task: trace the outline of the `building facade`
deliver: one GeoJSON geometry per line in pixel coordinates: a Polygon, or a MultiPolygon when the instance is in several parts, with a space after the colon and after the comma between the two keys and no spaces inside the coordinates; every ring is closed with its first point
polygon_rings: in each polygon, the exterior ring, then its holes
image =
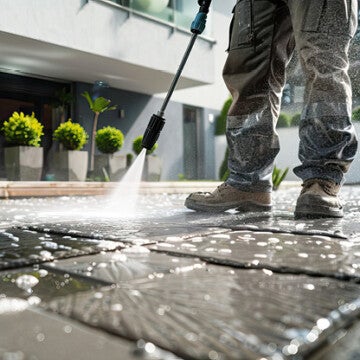
{"type": "MultiPolygon", "coordinates": [[[[0,118],[1,125],[14,111],[33,112],[43,125],[45,134],[41,144],[45,149],[44,180],[51,170],[52,152],[57,145],[53,143],[52,134],[60,120],[56,108],[58,91],[70,92],[74,100],[67,109],[66,117],[80,123],[90,135],[93,116],[81,94],[85,91],[106,97],[119,106],[117,110],[100,115],[98,128],[110,125],[118,128],[125,134],[125,142],[121,152],[125,154],[131,152],[132,140],[143,133],[152,114],[158,111],[190,39],[190,24],[198,10],[197,1],[181,0],[71,0],[54,1],[42,0],[0,0],[3,10],[0,14],[0,118]]],[[[213,4],[209,17],[207,29],[197,40],[165,114],[166,124],[159,140],[157,154],[162,160],[162,180],[177,180],[180,174],[189,179],[216,179],[214,140],[214,121],[228,93],[222,81],[221,72],[226,55],[228,26],[234,1],[224,0],[213,4]]],[[[6,179],[4,167],[3,152],[6,142],[1,134],[0,143],[0,178],[6,179]]],[[[89,142],[84,150],[91,149],[89,142]]]]}

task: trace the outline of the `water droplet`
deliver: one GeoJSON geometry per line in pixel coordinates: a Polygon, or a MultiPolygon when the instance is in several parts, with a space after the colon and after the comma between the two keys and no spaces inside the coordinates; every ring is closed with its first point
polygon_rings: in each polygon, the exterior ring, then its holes
{"type": "Polygon", "coordinates": [[[316,324],[317,324],[317,326],[320,330],[324,330],[330,327],[331,324],[329,320],[325,318],[322,318],[318,320],[316,324]]]}
{"type": "Polygon", "coordinates": [[[37,341],[39,342],[43,342],[45,339],[45,334],[41,333],[38,333],[36,336],[37,341]]]}
{"type": "Polygon", "coordinates": [[[65,325],[63,329],[66,334],[70,334],[72,331],[72,326],[69,325],[65,325]]]}
{"type": "Polygon", "coordinates": [[[305,284],[304,283],[303,288],[309,290],[314,290],[315,288],[316,287],[312,284],[305,284]]]}
{"type": "Polygon", "coordinates": [[[119,303],[115,304],[112,304],[111,306],[111,310],[117,312],[119,312],[123,310],[123,306],[119,303]]]}
{"type": "Polygon", "coordinates": [[[48,275],[48,271],[44,269],[40,269],[38,272],[39,276],[42,278],[48,275]]]}
{"type": "Polygon", "coordinates": [[[298,257],[304,258],[308,258],[310,256],[306,253],[298,253],[298,257]]]}
{"type": "Polygon", "coordinates": [[[40,282],[39,281],[35,276],[29,275],[25,274],[27,275],[22,275],[17,278],[15,282],[18,287],[23,290],[30,294],[32,293],[32,288],[38,284],[40,282]]]}

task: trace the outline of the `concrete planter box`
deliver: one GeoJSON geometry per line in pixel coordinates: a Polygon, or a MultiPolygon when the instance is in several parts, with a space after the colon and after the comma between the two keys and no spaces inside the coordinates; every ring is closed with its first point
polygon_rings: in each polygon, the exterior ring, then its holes
{"type": "Polygon", "coordinates": [[[72,150],[65,150],[54,153],[54,173],[56,181],[85,181],[86,179],[88,164],[88,151],[72,150]]]}
{"type": "Polygon", "coordinates": [[[18,146],[14,147],[4,148],[5,167],[6,171],[7,179],[11,181],[37,181],[41,180],[42,171],[43,167],[43,148],[39,147],[23,146],[18,146]]]}
{"type": "Polygon", "coordinates": [[[147,155],[145,159],[145,161],[142,179],[144,181],[160,181],[162,165],[161,160],[159,157],[152,155],[147,155]]]}
{"type": "Polygon", "coordinates": [[[109,176],[111,181],[117,181],[121,180],[127,169],[127,162],[126,155],[121,155],[116,153],[114,154],[105,154],[95,155],[95,159],[94,163],[95,173],[96,176],[104,177],[103,168],[104,168],[109,176]]]}

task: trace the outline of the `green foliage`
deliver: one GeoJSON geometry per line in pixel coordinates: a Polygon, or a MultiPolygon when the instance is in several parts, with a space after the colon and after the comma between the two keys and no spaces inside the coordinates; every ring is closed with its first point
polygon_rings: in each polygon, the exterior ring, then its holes
{"type": "Polygon", "coordinates": [[[232,103],[232,99],[231,97],[227,99],[223,105],[223,106],[219,115],[216,119],[215,135],[224,135],[226,132],[226,121],[228,112],[232,103]]]}
{"type": "Polygon", "coordinates": [[[85,130],[81,125],[77,123],[73,123],[71,119],[59,125],[57,129],[54,131],[53,138],[58,141],[68,150],[81,150],[86,143],[88,139],[88,135],[85,130]]]}
{"type": "Polygon", "coordinates": [[[91,97],[90,95],[86,90],[85,92],[81,94],[87,101],[90,109],[95,113],[99,114],[104,112],[106,111],[115,110],[117,107],[117,105],[110,105],[112,100],[106,99],[103,97],[97,97],[94,101],[91,97]]]}
{"type": "Polygon", "coordinates": [[[289,169],[288,167],[284,170],[282,170],[274,166],[273,172],[272,174],[273,190],[277,190],[279,187],[281,183],[285,178],[287,174],[289,169]]]}
{"type": "Polygon", "coordinates": [[[357,108],[353,110],[352,115],[352,120],[355,121],[360,121],[360,107],[357,107],[357,108]]]}
{"type": "Polygon", "coordinates": [[[300,125],[301,117],[301,113],[297,113],[293,115],[290,122],[290,126],[298,126],[300,125]]]}
{"type": "Polygon", "coordinates": [[[17,146],[30,146],[39,147],[40,145],[41,136],[43,135],[43,126],[35,117],[34,113],[30,116],[23,113],[14,112],[8,120],[4,122],[2,129],[6,140],[9,144],[17,146]]]}
{"type": "Polygon", "coordinates": [[[229,176],[228,163],[229,150],[227,147],[225,154],[224,159],[220,167],[219,172],[219,178],[223,181],[225,181],[228,177],[229,176]]]}
{"type": "Polygon", "coordinates": [[[283,127],[289,127],[290,125],[291,119],[290,115],[283,113],[282,112],[279,116],[276,127],[278,128],[283,127]]]}
{"type": "Polygon", "coordinates": [[[55,92],[55,101],[53,102],[53,106],[56,108],[62,107],[60,108],[66,108],[64,107],[71,104],[74,102],[74,98],[71,92],[67,92],[66,88],[64,86],[62,89],[55,92]]]}
{"type": "MultiPolygon", "coordinates": [[[[142,150],[143,149],[142,144],[143,135],[141,135],[137,137],[133,140],[133,150],[137,156],[138,155],[139,155],[142,150]]],[[[151,150],[147,150],[146,154],[148,155],[153,153],[156,149],[159,146],[157,145],[159,144],[155,143],[151,150]]]]}
{"type": "Polygon", "coordinates": [[[95,139],[96,145],[100,152],[110,154],[114,153],[119,150],[120,150],[123,145],[124,141],[124,136],[122,132],[118,129],[114,127],[108,126],[102,128],[97,131],[95,139]]]}

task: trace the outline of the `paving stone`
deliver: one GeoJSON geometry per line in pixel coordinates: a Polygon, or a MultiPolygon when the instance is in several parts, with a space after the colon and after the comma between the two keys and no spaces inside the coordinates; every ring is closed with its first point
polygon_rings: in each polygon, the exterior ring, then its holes
{"type": "Polygon", "coordinates": [[[334,279],[296,275],[276,274],[268,270],[245,270],[224,268],[220,266],[210,266],[205,269],[200,269],[183,273],[166,275],[160,279],[145,279],[130,281],[118,287],[104,288],[100,291],[84,292],[57,299],[44,305],[47,309],[133,340],[143,338],[182,357],[194,359],[258,359],[263,356],[269,359],[282,359],[297,355],[301,358],[320,346],[326,338],[342,327],[355,320],[360,311],[360,285],[334,279]]]}
{"type": "Polygon", "coordinates": [[[203,262],[196,258],[175,257],[164,254],[151,252],[145,247],[134,246],[127,248],[123,251],[110,252],[91,256],[85,256],[74,259],[59,260],[48,264],[42,264],[47,269],[60,271],[69,274],[81,275],[97,281],[112,283],[117,283],[138,278],[161,278],[166,273],[173,272],[189,271],[195,267],[197,268],[205,266],[203,262]]]}
{"type": "Polygon", "coordinates": [[[282,234],[276,234],[269,232],[254,232],[243,230],[211,235],[194,237],[181,242],[171,238],[166,241],[149,247],[153,250],[159,250],[174,254],[195,256],[207,261],[239,267],[267,268],[277,272],[300,273],[337,277],[341,279],[353,279],[360,282],[360,241],[356,242],[320,235],[300,235],[288,233],[282,234]]]}
{"type": "Polygon", "coordinates": [[[59,258],[63,258],[98,253],[104,250],[113,250],[124,247],[124,244],[117,242],[85,238],[79,238],[74,234],[64,236],[62,235],[40,233],[35,231],[12,228],[0,229],[0,270],[20,267],[40,263],[59,258]]]}
{"type": "Polygon", "coordinates": [[[145,218],[138,220],[117,220],[115,223],[113,220],[103,219],[92,220],[91,222],[83,221],[81,223],[77,222],[51,223],[30,225],[26,228],[36,231],[45,232],[49,234],[66,235],[70,234],[79,237],[99,239],[104,239],[139,245],[143,245],[152,244],[159,240],[169,236],[181,237],[182,239],[200,234],[212,233],[216,231],[223,232],[227,230],[212,227],[211,223],[207,224],[192,224],[186,221],[186,216],[182,215],[168,218],[145,218]]]}
{"type": "Polygon", "coordinates": [[[34,302],[45,301],[49,301],[58,296],[62,296],[74,293],[80,291],[90,290],[104,285],[104,282],[96,282],[89,278],[82,279],[82,278],[72,276],[67,273],[55,273],[49,270],[35,266],[35,268],[24,268],[20,270],[13,270],[0,272],[0,299],[6,297],[13,297],[27,299],[34,302]]]}
{"type": "Polygon", "coordinates": [[[332,335],[327,338],[326,343],[321,349],[313,355],[314,360],[337,360],[341,359],[352,360],[356,360],[360,359],[360,320],[357,320],[357,322],[348,328],[341,329],[332,335]]]}
{"type": "Polygon", "coordinates": [[[23,307],[23,311],[12,311],[4,312],[5,301],[9,302],[9,299],[0,299],[0,320],[3,331],[0,340],[0,358],[6,360],[21,360],[25,359],[38,360],[46,359],[59,360],[68,359],[85,360],[94,359],[119,360],[133,360],[137,359],[152,360],[172,360],[179,359],[172,354],[156,347],[152,343],[139,342],[139,344],[102,332],[78,323],[66,318],[62,318],[54,314],[46,313],[37,309],[23,307]],[[22,324],[20,328],[15,324],[22,324]]]}

